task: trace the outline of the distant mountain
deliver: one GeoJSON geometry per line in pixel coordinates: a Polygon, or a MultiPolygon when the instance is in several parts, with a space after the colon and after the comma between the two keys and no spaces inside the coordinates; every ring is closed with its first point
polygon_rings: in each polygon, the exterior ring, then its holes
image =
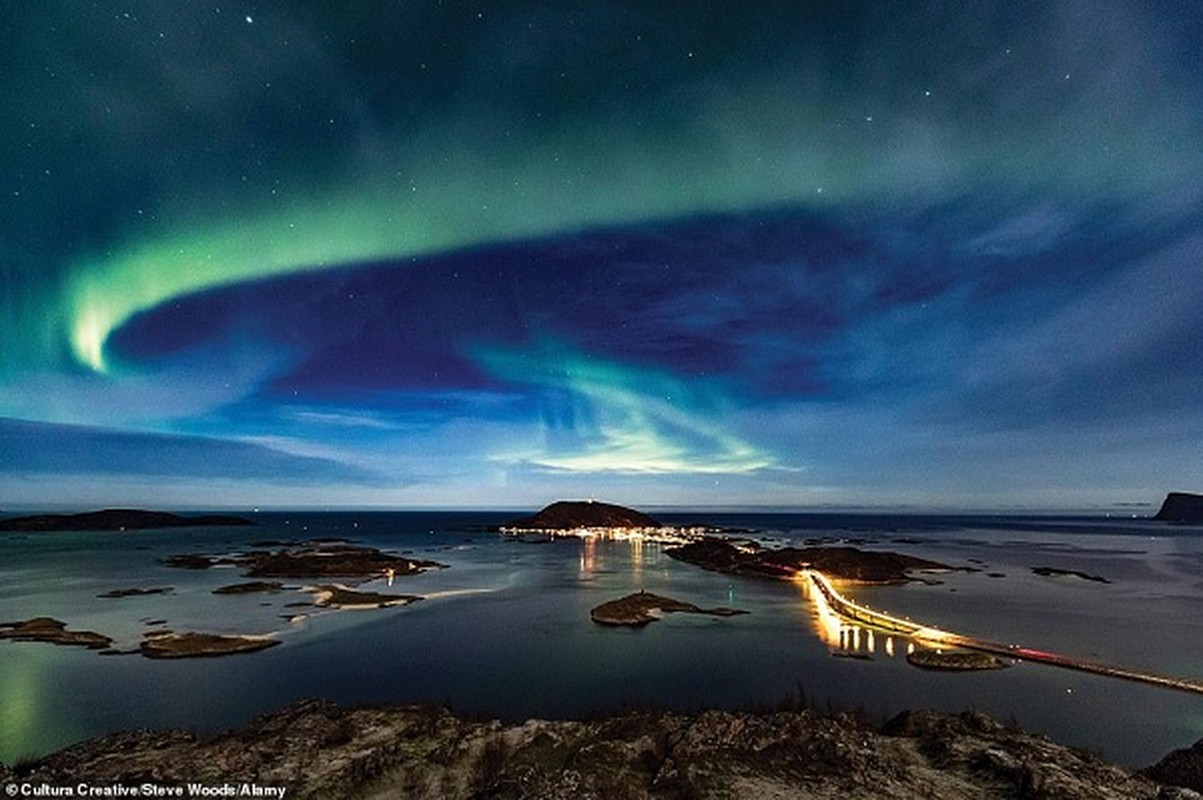
{"type": "Polygon", "coordinates": [[[1169,492],[1166,497],[1160,509],[1153,519],[1163,521],[1187,523],[1203,523],[1203,495],[1181,492],[1169,492]]]}
{"type": "Polygon", "coordinates": [[[0,531],[40,532],[101,530],[110,531],[180,527],[254,525],[252,521],[237,516],[217,515],[186,517],[169,513],[134,509],[106,509],[99,511],[65,515],[58,514],[29,516],[0,520],[0,531]]]}
{"type": "Polygon", "coordinates": [[[660,523],[650,516],[626,507],[594,501],[557,501],[533,515],[508,522],[502,527],[549,530],[570,530],[576,528],[639,528],[660,527],[660,523]]]}

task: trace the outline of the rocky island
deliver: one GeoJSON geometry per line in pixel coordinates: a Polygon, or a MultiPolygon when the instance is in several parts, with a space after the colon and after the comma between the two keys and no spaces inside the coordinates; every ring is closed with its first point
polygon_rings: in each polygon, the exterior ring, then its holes
{"type": "Polygon", "coordinates": [[[504,530],[533,530],[562,531],[583,528],[656,528],[661,526],[657,520],[641,512],[621,506],[589,500],[591,501],[559,501],[547,506],[535,514],[510,521],[500,527],[504,530]]]}
{"type": "Polygon", "coordinates": [[[703,609],[691,603],[642,591],[602,604],[592,609],[590,615],[593,622],[603,625],[614,626],[641,627],[660,618],[661,614],[678,612],[701,614],[724,617],[749,613],[741,610],[723,607],[703,609]]]}
{"type": "Polygon", "coordinates": [[[173,587],[153,587],[149,588],[133,587],[134,588],[117,589],[111,590],[97,595],[98,598],[107,599],[119,599],[129,597],[157,595],[169,594],[173,591],[173,587]]]}
{"type": "Polygon", "coordinates": [[[158,659],[213,657],[241,653],[254,652],[280,644],[279,640],[265,635],[231,635],[189,632],[184,633],[162,632],[147,635],[140,647],[141,654],[147,658],[158,659]]]}
{"type": "Polygon", "coordinates": [[[1164,500],[1162,505],[1157,513],[1152,519],[1156,520],[1179,523],[1203,523],[1203,495],[1183,492],[1169,492],[1164,500]]]}
{"type": "Polygon", "coordinates": [[[998,657],[987,653],[960,650],[942,651],[927,649],[918,649],[907,653],[906,659],[909,664],[918,668],[939,671],[970,671],[1004,669],[1009,666],[1005,661],[998,657]]]}
{"type": "Polygon", "coordinates": [[[46,617],[39,617],[24,621],[0,623],[0,639],[24,642],[44,642],[61,645],[86,647],[90,649],[105,649],[110,647],[113,641],[110,637],[90,631],[68,631],[64,622],[46,617]]]}
{"type": "Polygon", "coordinates": [[[245,577],[264,578],[363,578],[387,575],[402,576],[446,566],[432,561],[411,559],[386,553],[374,548],[338,542],[332,543],[312,542],[276,550],[258,550],[226,556],[211,556],[193,553],[168,557],[161,562],[168,566],[186,569],[204,569],[215,566],[236,566],[245,569],[245,577]]]}
{"type": "Polygon", "coordinates": [[[242,526],[255,525],[251,520],[236,516],[214,515],[187,517],[170,513],[133,509],[107,509],[99,511],[71,514],[55,514],[18,517],[0,520],[0,532],[52,532],[95,531],[120,531],[165,528],[215,526],[242,526]]]}
{"type": "Polygon", "coordinates": [[[424,599],[417,595],[397,595],[372,592],[357,591],[341,584],[316,586],[314,590],[315,597],[314,604],[319,607],[338,608],[384,608],[408,604],[424,599]]]}
{"type": "Polygon", "coordinates": [[[766,549],[715,537],[706,537],[701,540],[665,550],[665,555],[709,570],[729,574],[781,578],[791,577],[801,569],[809,567],[834,578],[874,584],[895,584],[915,580],[909,572],[920,570],[952,570],[950,566],[919,558],[891,552],[864,551],[854,547],[826,546],[795,548],[766,549]]]}
{"type": "MultiPolygon", "coordinates": [[[[690,714],[648,711],[586,721],[529,720],[521,724],[465,718],[445,710],[422,707],[342,709],[325,701],[310,701],[262,718],[246,729],[203,739],[178,731],[129,731],[87,741],[12,769],[0,765],[0,783],[36,785],[138,785],[152,775],[157,784],[255,784],[287,787],[287,797],[306,798],[548,798],[861,798],[950,800],[1029,797],[1065,800],[1199,800],[1191,790],[1166,788],[1155,779],[974,713],[903,712],[878,727],[855,715],[796,710],[764,714],[713,710],[690,714]]],[[[1176,779],[1190,780],[1190,762],[1174,763],[1176,779]]]]}
{"type": "Polygon", "coordinates": [[[212,594],[223,595],[239,595],[259,593],[276,593],[285,589],[284,583],[273,581],[250,581],[222,586],[212,590],[212,594]]]}
{"type": "Polygon", "coordinates": [[[1109,579],[1077,570],[1060,568],[1046,567],[1032,567],[1031,570],[1034,574],[1044,577],[1071,577],[1094,582],[1107,584],[1111,582],[1109,579]]]}

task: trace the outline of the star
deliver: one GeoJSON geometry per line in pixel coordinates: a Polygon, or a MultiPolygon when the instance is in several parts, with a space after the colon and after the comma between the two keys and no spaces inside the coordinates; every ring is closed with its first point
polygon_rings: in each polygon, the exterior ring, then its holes
{"type": "MultiPolygon", "coordinates": [[[[362,418],[365,407],[406,424],[317,428],[295,469],[337,498],[514,503],[547,499],[512,493],[533,464],[538,484],[648,472],[638,491],[667,500],[698,491],[697,473],[739,475],[750,502],[803,498],[812,479],[838,500],[855,500],[861,483],[880,483],[882,501],[978,492],[973,474],[995,475],[1003,499],[1082,498],[1063,476],[1110,476],[1098,497],[1137,495],[1166,464],[1192,464],[1183,480],[1203,481],[1185,435],[1175,442],[1141,426],[1155,417],[1203,430],[1203,356],[1190,347],[1202,329],[1188,308],[1203,286],[1189,259],[1203,201],[1203,156],[1188,135],[1203,124],[1192,40],[1137,4],[1100,0],[1115,20],[1101,49],[1090,26],[1066,26],[1053,38],[1019,14],[914,13],[895,4],[840,14],[821,4],[754,5],[736,19],[706,0],[672,9],[637,3],[609,15],[572,2],[534,12],[525,4],[394,3],[384,15],[333,6],[317,14],[276,3],[263,33],[223,37],[240,8],[249,28],[261,3],[177,5],[150,18],[116,5],[95,15],[49,7],[20,12],[0,91],[6,108],[28,109],[0,140],[5,256],[0,262],[0,506],[49,492],[159,475],[183,481],[210,446],[188,437],[231,443],[257,503],[285,496],[272,474],[279,452],[252,458],[246,442],[297,451],[294,405],[320,405],[329,418],[362,418]],[[87,484],[70,456],[48,462],[38,439],[89,443],[103,428],[142,456],[90,464],[87,484]],[[1162,197],[1184,206],[1180,217],[1142,225],[1134,199],[1162,197]],[[1137,73],[1095,83],[1114,52],[1142,54],[1137,73]],[[1106,347],[1108,320],[1127,303],[1126,360],[1106,347]],[[80,40],[106,47],[102,60],[45,59],[80,40]],[[981,435],[967,452],[946,435],[953,428],[981,435]],[[1150,76],[1163,76],[1154,95],[1135,95],[1150,76]],[[355,296],[354,316],[327,300],[355,296]],[[1168,281],[1185,289],[1163,298],[1154,289],[1168,281]],[[345,468],[377,464],[379,477],[345,468]],[[513,485],[490,478],[512,468],[513,485]]],[[[186,488],[201,506],[218,492],[196,480],[186,488]]]]}

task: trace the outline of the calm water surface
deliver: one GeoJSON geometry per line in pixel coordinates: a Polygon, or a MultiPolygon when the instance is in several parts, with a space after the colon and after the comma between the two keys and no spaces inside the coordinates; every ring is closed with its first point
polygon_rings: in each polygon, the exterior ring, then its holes
{"type": "MultiPolygon", "coordinates": [[[[838,644],[799,584],[712,574],[669,559],[657,544],[571,539],[535,544],[472,529],[508,518],[506,513],[256,514],[256,527],[108,533],[0,535],[0,620],[48,616],[114,637],[119,648],[133,648],[151,628],[238,633],[277,632],[284,644],[260,653],[216,659],[158,661],[35,643],[0,642],[0,761],[41,753],[90,736],[130,727],[177,727],[207,732],[244,724],[255,716],[303,698],[324,697],[347,704],[435,703],[510,718],[579,716],[647,705],[674,708],[770,706],[800,695],[819,707],[860,708],[877,717],[914,707],[981,710],[1137,767],[1203,737],[1203,697],[1032,664],[989,673],[947,674],[921,671],[905,663],[905,640],[857,632],[858,659],[831,657],[838,644]],[[403,608],[316,613],[291,624],[284,617],[311,610],[285,607],[307,594],[213,596],[212,589],[242,580],[236,569],[184,570],[164,567],[158,559],[185,552],[230,553],[263,539],[302,539],[337,536],[448,565],[448,569],[364,585],[364,589],[424,595],[426,600],[403,608]],[[752,613],[733,618],[673,614],[641,630],[606,629],[589,622],[590,608],[640,588],[706,606],[732,605],[752,613]],[[174,587],[168,594],[99,600],[101,592],[132,587],[174,587]]],[[[1203,530],[1132,521],[1078,518],[664,514],[666,521],[741,527],[769,541],[848,540],[869,548],[892,549],[975,570],[928,575],[930,584],[848,589],[856,600],[960,633],[1203,680],[1203,530]],[[1110,582],[1033,575],[1034,566],[1079,570],[1110,582]]]]}

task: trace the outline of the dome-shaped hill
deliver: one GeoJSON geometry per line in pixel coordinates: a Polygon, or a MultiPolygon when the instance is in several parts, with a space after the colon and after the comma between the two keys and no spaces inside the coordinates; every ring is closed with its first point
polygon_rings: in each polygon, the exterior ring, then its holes
{"type": "Polygon", "coordinates": [[[502,527],[511,528],[551,530],[569,530],[577,528],[639,528],[660,527],[660,523],[652,517],[635,510],[617,505],[593,501],[556,501],[533,515],[508,522],[502,527]]]}

